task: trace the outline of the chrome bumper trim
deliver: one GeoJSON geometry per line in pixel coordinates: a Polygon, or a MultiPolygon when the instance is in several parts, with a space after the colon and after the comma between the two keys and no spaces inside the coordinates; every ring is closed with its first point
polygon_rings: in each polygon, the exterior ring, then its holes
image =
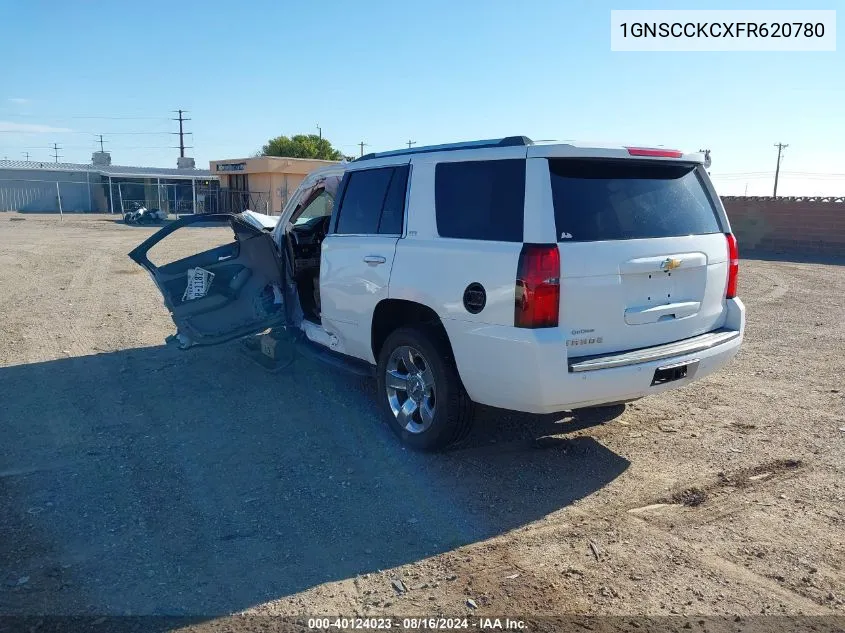
{"type": "Polygon", "coordinates": [[[720,329],[691,338],[661,345],[620,353],[606,354],[573,359],[569,363],[569,372],[582,372],[626,366],[643,363],[707,350],[740,337],[740,331],[720,329]]]}

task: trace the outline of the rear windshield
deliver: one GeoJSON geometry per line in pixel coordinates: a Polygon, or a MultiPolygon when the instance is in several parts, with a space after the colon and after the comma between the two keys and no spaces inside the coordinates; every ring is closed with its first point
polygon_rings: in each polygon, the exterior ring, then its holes
{"type": "Polygon", "coordinates": [[[651,161],[550,159],[549,163],[558,241],[588,241],[637,239],[716,233],[721,231],[715,210],[694,165],[651,161]]]}

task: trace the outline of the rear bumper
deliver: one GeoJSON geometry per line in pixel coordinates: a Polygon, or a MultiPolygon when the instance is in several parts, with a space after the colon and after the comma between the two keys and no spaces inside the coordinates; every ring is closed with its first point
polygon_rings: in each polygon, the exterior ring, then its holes
{"type": "Polygon", "coordinates": [[[724,345],[742,335],[739,331],[724,328],[687,339],[666,344],[622,353],[598,355],[589,357],[581,357],[570,360],[568,367],[570,372],[576,373],[600,370],[646,363],[653,361],[668,359],[703,352],[724,345]]]}
{"type": "Polygon", "coordinates": [[[721,368],[737,354],[743,340],[746,310],[739,299],[728,300],[726,320],[722,328],[693,338],[626,353],[567,359],[564,335],[557,329],[526,330],[512,327],[480,326],[458,321],[445,321],[460,375],[469,395],[474,401],[496,407],[533,413],[549,413],[635,399],[686,385],[721,368]],[[689,377],[652,386],[655,370],[662,366],[696,362],[698,367],[689,377]]]}

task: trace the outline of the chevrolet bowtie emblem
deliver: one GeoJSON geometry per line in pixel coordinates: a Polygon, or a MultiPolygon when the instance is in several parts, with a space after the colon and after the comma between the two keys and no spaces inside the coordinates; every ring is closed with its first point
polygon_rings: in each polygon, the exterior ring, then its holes
{"type": "Polygon", "coordinates": [[[661,264],[661,269],[668,272],[677,268],[681,266],[683,260],[671,258],[666,258],[661,264]]]}

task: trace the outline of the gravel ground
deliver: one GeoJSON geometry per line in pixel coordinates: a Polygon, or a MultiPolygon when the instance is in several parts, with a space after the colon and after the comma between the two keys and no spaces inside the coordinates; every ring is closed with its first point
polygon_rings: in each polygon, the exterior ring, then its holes
{"type": "MultiPolygon", "coordinates": [[[[426,455],[403,450],[377,415],[372,384],[294,355],[286,370],[270,374],[241,353],[240,344],[181,352],[161,344],[174,329],[153,283],[125,254],[155,229],[125,226],[108,217],[0,214],[0,614],[163,614],[214,617],[241,612],[260,614],[428,614],[732,615],[845,614],[844,466],[845,462],[845,266],[784,261],[742,260],[740,293],[748,308],[747,338],[741,353],[726,369],[693,385],[602,413],[539,417],[483,409],[470,440],[446,454],[426,455]]],[[[212,228],[186,236],[194,250],[203,249],[212,228]]]]}

